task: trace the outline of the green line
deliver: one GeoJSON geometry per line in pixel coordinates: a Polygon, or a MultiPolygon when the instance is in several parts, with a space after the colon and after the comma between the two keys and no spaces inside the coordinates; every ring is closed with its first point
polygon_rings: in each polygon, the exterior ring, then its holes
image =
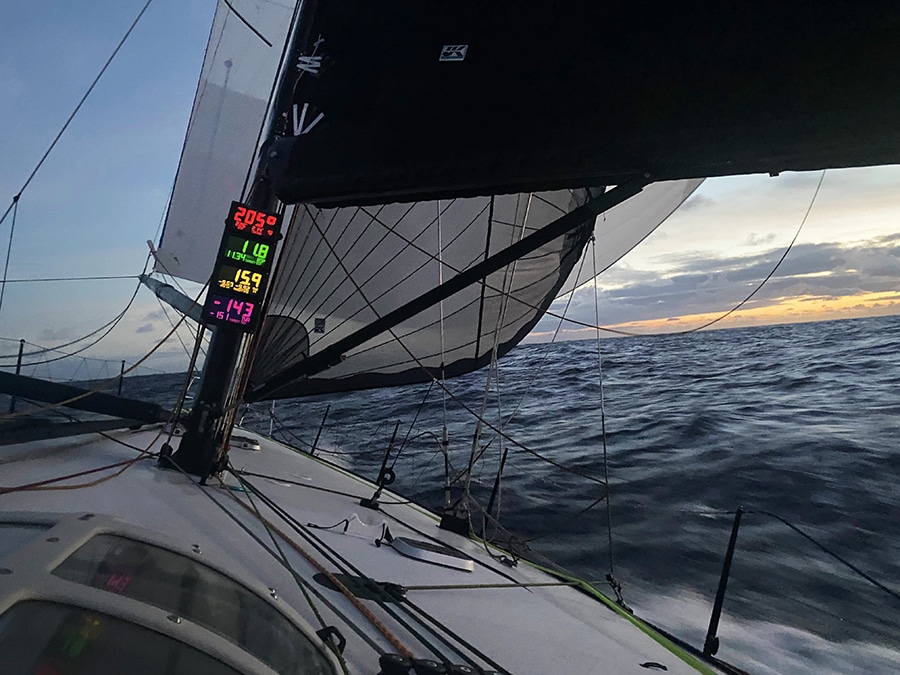
{"type": "Polygon", "coordinates": [[[579,587],[586,591],[622,617],[628,620],[636,627],[688,665],[704,675],[721,675],[708,664],[659,633],[638,617],[625,610],[599,590],[577,577],[558,572],[529,561],[524,560],[524,562],[535,569],[554,576],[573,581],[579,582],[579,587]]]}

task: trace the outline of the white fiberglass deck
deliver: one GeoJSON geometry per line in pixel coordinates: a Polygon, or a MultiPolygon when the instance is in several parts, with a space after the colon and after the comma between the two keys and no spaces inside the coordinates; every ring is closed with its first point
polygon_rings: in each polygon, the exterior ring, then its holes
{"type": "MultiPolygon", "coordinates": [[[[409,626],[404,626],[374,601],[361,601],[416,658],[466,664],[466,657],[483,669],[519,674],[574,673],[648,673],[663,665],[669,673],[713,672],[690,657],[682,660],[650,632],[584,592],[565,586],[408,591],[407,599],[422,611],[411,610],[410,603],[388,604],[409,626]]],[[[371,528],[357,522],[347,531],[309,529],[309,533],[330,550],[330,560],[274,513],[255,500],[263,515],[331,572],[359,573],[378,581],[413,586],[534,583],[556,580],[523,562],[513,569],[490,558],[481,543],[438,529],[434,516],[386,492],[382,498],[382,512],[360,507],[359,498],[371,496],[374,486],[337,468],[264,439],[261,452],[233,449],[230,458],[234,468],[282,480],[247,476],[248,481],[303,525],[331,526],[355,514],[371,528]],[[472,573],[405,558],[389,546],[374,545],[385,523],[394,537],[439,540],[477,560],[472,573]],[[346,571],[349,564],[359,572],[346,571]]],[[[322,627],[289,572],[233,520],[238,519],[271,548],[272,540],[261,522],[233,498],[248,502],[245,491],[224,488],[212,479],[206,488],[176,471],[157,469],[155,459],[141,459],[115,478],[75,489],[0,493],[0,515],[17,512],[90,513],[112,516],[123,523],[122,533],[127,535],[129,525],[152,533],[164,545],[214,565],[275,602],[288,604],[316,630],[322,627]]],[[[83,471],[137,457],[135,450],[101,437],[79,438],[0,448],[0,486],[9,488],[83,471]]],[[[387,653],[398,651],[342,594],[312,581],[313,586],[335,609],[314,597],[326,624],[336,626],[348,641],[344,656],[351,672],[377,674],[379,652],[356,632],[360,631],[387,653]]],[[[116,437],[138,448],[159,449],[158,430],[119,433],[116,437]]],[[[319,571],[279,537],[279,543],[295,571],[308,581],[319,571]]],[[[61,485],[85,484],[112,473],[115,469],[70,479],[61,485]]],[[[230,476],[225,483],[237,488],[237,480],[230,476]]]]}

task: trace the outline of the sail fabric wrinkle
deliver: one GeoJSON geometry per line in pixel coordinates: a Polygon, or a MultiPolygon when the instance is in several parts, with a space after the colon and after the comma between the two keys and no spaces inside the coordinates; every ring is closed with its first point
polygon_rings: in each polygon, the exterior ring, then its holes
{"type": "Polygon", "coordinates": [[[185,142],[157,256],[155,271],[201,283],[209,281],[230,204],[234,200],[240,200],[248,171],[256,158],[258,138],[294,9],[290,3],[267,0],[230,0],[230,4],[274,46],[270,47],[256,35],[221,1],[217,7],[185,142]]]}
{"type": "Polygon", "coordinates": [[[694,192],[705,179],[699,178],[654,183],[644,188],[642,192],[610,209],[598,218],[595,225],[596,246],[593,247],[595,260],[593,265],[587,260],[578,274],[573,274],[565,283],[559,293],[561,297],[594,279],[594,270],[599,275],[620,259],[650,234],[680,207],[694,192]]]}
{"type": "MultiPolygon", "coordinates": [[[[581,189],[448,200],[325,209],[300,205],[280,253],[284,262],[274,281],[267,312],[267,326],[253,365],[252,386],[259,386],[285,363],[295,363],[306,354],[286,355],[283,345],[291,339],[289,326],[301,324],[309,334],[308,351],[312,355],[440,284],[442,260],[444,281],[571,211],[600,190],[581,189]]],[[[496,338],[501,356],[524,338],[552,301],[590,238],[593,222],[585,222],[584,226],[553,241],[443,301],[444,371],[449,378],[488,364],[496,338]]],[[[441,369],[441,307],[437,304],[349,352],[341,363],[314,377],[295,382],[277,393],[279,398],[427,381],[441,369]]]]}

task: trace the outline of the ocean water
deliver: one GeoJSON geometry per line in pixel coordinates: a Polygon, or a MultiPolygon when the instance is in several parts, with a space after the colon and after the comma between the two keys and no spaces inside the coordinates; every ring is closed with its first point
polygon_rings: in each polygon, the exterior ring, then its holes
{"type": "MultiPolygon", "coordinates": [[[[900,595],[900,316],[866,319],[711,331],[686,335],[601,340],[602,379],[596,341],[520,346],[503,361],[486,396],[484,371],[447,382],[452,398],[426,385],[276,403],[274,414],[275,436],[304,448],[312,444],[327,409],[316,452],[374,480],[396,424],[400,422],[391,458],[398,479],[391,488],[436,510],[443,504],[444,463],[437,442],[446,419],[453,477],[468,465],[476,424],[461,402],[482,414],[528,451],[484,427],[478,447],[487,447],[473,466],[472,496],[485,507],[504,451],[508,454],[494,515],[528,555],[548,557],[588,579],[603,580],[611,563],[626,600],[639,614],[701,648],[736,508],[745,509],[719,630],[721,658],[755,673],[900,673],[900,601],[821,550],[826,548],[900,595]],[[601,379],[610,491],[608,509],[602,484],[604,464],[601,379]]],[[[243,423],[267,432],[271,417],[268,403],[248,409],[243,423]]],[[[485,521],[476,507],[471,518],[478,529],[485,521]]]]}

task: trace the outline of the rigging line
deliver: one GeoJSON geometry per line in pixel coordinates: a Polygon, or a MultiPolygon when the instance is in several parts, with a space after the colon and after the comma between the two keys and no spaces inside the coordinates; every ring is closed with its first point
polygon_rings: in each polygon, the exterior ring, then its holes
{"type": "MultiPolygon", "coordinates": [[[[248,481],[238,478],[245,487],[251,490],[280,518],[338,568],[342,566],[373,585],[379,583],[362,572],[339,553],[311,532],[272,499],[260,491],[248,481]]],[[[424,646],[446,664],[451,663],[436,647],[404,619],[388,604],[375,599],[376,604],[408,631],[424,646]]],[[[419,624],[469,663],[475,664],[459,647],[446,639],[445,634],[457,639],[461,645],[474,651],[473,647],[458,636],[446,626],[433,617],[428,616],[429,621],[443,632],[438,632],[421,623],[419,624]]],[[[343,585],[312,558],[308,559],[346,594],[350,592],[343,585]]],[[[276,528],[280,535],[302,555],[307,556],[306,552],[276,528]]],[[[397,609],[405,611],[411,620],[415,620],[403,602],[397,609]]],[[[424,613],[421,609],[417,611],[424,613]]],[[[488,659],[491,664],[495,664],[488,659]]]]}
{"type": "Polygon", "coordinates": [[[594,585],[598,585],[604,583],[602,581],[562,580],[564,581],[540,582],[502,583],[462,584],[413,585],[402,585],[406,591],[462,590],[491,589],[513,588],[524,589],[535,587],[557,587],[578,585],[584,583],[594,585]]]}
{"type": "MultiPolygon", "coordinates": [[[[605,494],[587,505],[559,520],[570,523],[574,521],[607,499],[605,494]]],[[[514,537],[523,543],[528,544],[555,534],[555,530],[551,530],[543,534],[525,538],[521,537],[514,537]]],[[[491,519],[495,521],[495,518],[489,514],[486,515],[491,519]]],[[[501,525],[500,521],[496,520],[497,526],[501,525]]],[[[478,506],[481,507],[480,503],[478,506]]],[[[515,536],[510,533],[508,534],[515,536]]]]}
{"type": "MultiPolygon", "coordinates": [[[[10,419],[30,414],[43,410],[52,410],[66,406],[69,404],[85,398],[95,393],[101,393],[104,387],[116,382],[121,377],[134,370],[158,350],[171,336],[176,331],[178,326],[187,318],[183,316],[173,327],[154,347],[138,360],[115,377],[99,383],[98,387],[88,390],[80,394],[60,402],[52,404],[36,404],[39,409],[38,411],[30,411],[0,415],[0,420],[10,419]]],[[[195,300],[196,301],[205,290],[207,286],[204,286],[195,300]]]]}
{"type": "MultiPolygon", "coordinates": [[[[245,491],[254,514],[269,536],[283,564],[290,573],[323,630],[327,625],[324,618],[308,592],[299,574],[290,563],[267,520],[263,517],[259,509],[256,505],[250,493],[245,491]]],[[[325,642],[336,656],[345,675],[349,675],[346,662],[340,652],[331,641],[325,642]]],[[[219,478],[220,486],[227,488],[224,482],[219,478]]]]}
{"type": "MultiPolygon", "coordinates": [[[[439,317],[440,325],[439,329],[440,341],[440,376],[442,381],[446,381],[446,357],[444,299],[439,302],[439,317]]],[[[442,284],[444,280],[443,251],[441,209],[441,200],[437,198],[436,203],[437,221],[438,265],[438,285],[442,284]]],[[[447,435],[447,416],[446,395],[442,393],[442,426],[445,438],[447,435]]],[[[430,384],[428,392],[432,391],[430,384]]],[[[493,205],[493,198],[491,198],[491,205],[493,205]]]]}
{"type": "MultiPolygon", "coordinates": [[[[377,296],[372,300],[377,300],[386,295],[420,270],[424,268],[429,262],[434,260],[434,255],[416,244],[390,226],[373,216],[373,220],[384,227],[404,241],[407,245],[404,249],[411,247],[428,258],[403,278],[377,296]]],[[[448,245],[448,247],[465,234],[478,220],[489,206],[485,206],[470,222],[467,226],[460,231],[448,245]]],[[[487,277],[479,281],[487,288],[502,296],[505,291],[487,282],[487,277]]],[[[531,304],[517,297],[516,302],[531,310],[538,311],[544,313],[542,308],[531,304]]],[[[329,333],[338,328],[364,310],[360,309],[333,328],[329,333]]],[[[445,262],[444,266],[456,273],[460,273],[462,269],[445,262]]],[[[476,263],[482,256],[478,255],[463,270],[476,263]]],[[[472,302],[456,311],[462,311],[476,301],[472,302]]],[[[542,280],[536,280],[529,285],[535,285],[542,280]]],[[[428,325],[429,327],[435,325],[436,321],[428,325]]],[[[348,301],[344,301],[338,307],[342,306],[348,301]]],[[[361,353],[368,350],[361,350],[357,353],[361,353]]]]}
{"type": "MultiPolygon", "coordinates": [[[[687,330],[658,333],[651,333],[656,336],[677,335],[688,334],[702,330],[723,320],[735,312],[752,299],[774,275],[786,258],[799,236],[809,216],[821,188],[826,173],[823,169],[809,205],[793,238],[773,268],[757,287],[746,297],[729,310],[716,318],[699,326],[687,330]]],[[[566,319],[548,311],[545,315],[561,318],[571,324],[626,336],[641,336],[650,335],[647,333],[638,333],[595,325],[595,326],[572,319],[566,319]]],[[[574,290],[570,293],[574,294],[574,290]]]]}
{"type": "MultiPolygon", "coordinates": [[[[511,264],[506,266],[501,287],[501,310],[498,315],[494,333],[491,354],[491,367],[486,378],[486,386],[484,404],[486,405],[491,378],[490,373],[494,371],[496,382],[495,386],[498,420],[501,430],[504,426],[501,406],[499,357],[500,333],[505,324],[516,273],[518,266],[518,259],[511,264]]],[[[527,198],[521,226],[519,230],[519,241],[524,236],[526,231],[534,193],[529,193],[527,198]]],[[[473,445],[469,466],[469,474],[466,478],[465,493],[468,498],[470,494],[471,472],[474,463],[475,445],[473,445]]],[[[498,442],[498,470],[503,457],[503,440],[501,435],[498,442]]],[[[498,480],[497,485],[497,511],[499,519],[500,500],[500,484],[498,480]]],[[[481,435],[481,425],[478,425],[477,434],[481,435]]],[[[514,238],[515,229],[511,229],[511,239],[514,238]]],[[[517,214],[521,195],[517,199],[517,214]]],[[[483,404],[482,413],[485,413],[483,404]]]]}
{"type": "MultiPolygon", "coordinates": [[[[413,209],[411,208],[400,217],[393,226],[386,224],[379,216],[381,208],[374,215],[362,207],[362,212],[369,216],[370,221],[382,226],[386,231],[379,243],[385,239],[389,234],[393,234],[406,244],[394,256],[394,260],[411,247],[425,256],[425,260],[392,285],[373,298],[373,302],[379,300],[401,285],[432,262],[436,262],[437,258],[430,252],[414,243],[417,239],[425,234],[431,226],[435,224],[435,219],[428,223],[416,236],[411,239],[400,233],[397,228],[413,209]]],[[[483,208],[461,231],[454,236],[445,248],[450,246],[466,233],[478,220],[484,212],[483,208]]],[[[358,310],[331,329],[330,333],[354,318],[362,310],[358,310]]],[[[361,285],[369,283],[381,270],[380,269],[363,281],[361,285]]],[[[350,300],[348,299],[341,302],[335,309],[339,309],[350,300]]],[[[446,263],[443,265],[455,272],[456,268],[446,263]]],[[[455,200],[452,200],[443,211],[448,211],[455,200]]]]}
{"type": "Polygon", "coordinates": [[[413,429],[424,406],[433,387],[433,382],[431,382],[425,394],[421,403],[417,409],[413,420],[410,424],[405,437],[401,442],[400,447],[391,465],[390,469],[393,469],[407,444],[413,429]]]}
{"type": "MultiPolygon", "coordinates": [[[[81,474],[107,470],[116,466],[121,467],[118,471],[103,477],[88,482],[68,485],[30,484],[25,486],[13,487],[8,488],[0,487],[0,495],[8,493],[31,491],[60,491],[82,489],[92,487],[117,477],[140,460],[152,458],[150,457],[139,457],[130,460],[88,471],[81,474]]],[[[44,481],[44,483],[55,482],[68,479],[68,477],[44,481]]]]}
{"type": "Polygon", "coordinates": [[[824,552],[837,560],[866,580],[873,585],[900,601],[900,594],[886,586],[866,573],[825,546],[817,541],[807,533],[780,516],[772,512],[760,510],[750,510],[745,512],[748,514],[758,514],[768,516],[774,518],[812,543],[824,552]]]}
{"type": "Polygon", "coordinates": [[[188,366],[181,389],[171,411],[168,435],[164,446],[168,446],[168,460],[173,464],[170,457],[175,453],[171,451],[171,442],[176,430],[176,424],[184,409],[184,403],[186,399],[188,391],[193,380],[193,376],[197,359],[201,348],[202,338],[206,328],[205,325],[201,325],[198,330],[193,350],[190,356],[188,366]]]}
{"type": "MultiPolygon", "coordinates": [[[[477,358],[480,352],[480,347],[486,287],[486,278],[481,281],[481,287],[478,317],[478,324],[476,330],[476,339],[474,357],[477,358]]],[[[488,215],[488,221],[486,231],[484,254],[481,260],[486,260],[490,254],[490,244],[492,235],[494,219],[495,196],[491,194],[488,215]]]]}
{"type": "Polygon", "coordinates": [[[141,449],[142,454],[134,458],[82,471],[17,486],[0,486],[0,495],[9,493],[45,489],[50,489],[51,484],[120,467],[125,467],[120,471],[95,482],[69,486],[53,486],[57,489],[74,489],[93,485],[116,476],[139,460],[152,457],[154,453],[141,449]]]}
{"type": "MultiPolygon", "coordinates": [[[[105,432],[100,430],[92,432],[113,442],[122,446],[136,451],[142,455],[154,456],[155,457],[160,454],[157,452],[151,452],[151,449],[163,434],[162,428],[146,447],[141,447],[134,445],[114,436],[110,433],[105,432]]],[[[53,413],[65,417],[72,421],[80,421],[77,417],[63,410],[54,410],[53,413]]]]}
{"type": "Polygon", "coordinates": [[[150,5],[153,0],[147,0],[138,14],[104,65],[70,115],[21,188],[11,204],[0,218],[1,225],[10,211],[15,205],[51,152],[103,75],[150,5]]]}
{"type": "MultiPolygon", "coordinates": [[[[436,200],[437,220],[437,232],[438,254],[437,258],[438,268],[438,285],[442,284],[444,279],[443,268],[443,251],[442,232],[441,209],[441,199],[436,200]]],[[[445,380],[445,340],[444,317],[444,299],[438,303],[439,310],[440,330],[441,380],[445,380]]]]}
{"type": "Polygon", "coordinates": [[[19,197],[19,195],[15,195],[13,202],[13,214],[6,255],[3,274],[2,283],[0,283],[0,310],[2,310],[4,296],[6,288],[9,264],[11,259],[11,251],[14,235],[19,197]]]}
{"type": "MultiPolygon", "coordinates": [[[[308,483],[301,482],[285,478],[248,471],[244,469],[235,469],[234,472],[242,476],[249,476],[305,488],[346,497],[355,500],[363,499],[366,495],[358,495],[330,488],[326,488],[308,483]]],[[[401,504],[407,502],[380,502],[383,504],[401,504]]]]}
{"type": "MultiPolygon", "coordinates": [[[[157,301],[164,315],[170,326],[175,326],[167,311],[165,305],[160,298],[156,297],[157,301]]],[[[176,330],[175,335],[188,357],[191,357],[191,350],[187,346],[180,334],[176,330]]],[[[188,373],[192,372],[192,368],[188,368],[188,373]]]]}
{"type": "Polygon", "coordinates": [[[6,284],[19,283],[53,282],[72,281],[112,280],[137,279],[139,275],[113,275],[109,276],[66,277],[44,278],[18,279],[4,279],[2,283],[6,284]]]}
{"type": "Polygon", "coordinates": [[[97,339],[71,352],[62,353],[62,356],[47,359],[22,365],[33,366],[43,365],[51,363],[75,356],[96,345],[112,332],[131,307],[140,289],[140,283],[138,283],[131,297],[122,311],[110,321],[97,329],[81,337],[58,346],[28,353],[22,356],[30,356],[45,353],[49,351],[55,351],[59,352],[61,348],[70,346],[104,331],[97,339]]]}
{"type": "MultiPolygon", "coordinates": [[[[284,565],[291,573],[296,583],[320,624],[321,628],[325,628],[327,625],[318,608],[312,600],[301,580],[301,577],[291,565],[288,559],[271,528],[257,506],[250,492],[245,491],[252,510],[257,520],[262,524],[284,565]]],[[[346,665],[343,659],[338,652],[334,650],[339,659],[344,670],[346,673],[346,665]]],[[[219,478],[220,485],[227,489],[227,485],[219,478]]]]}
{"type": "MultiPolygon", "coordinates": [[[[310,295],[309,302],[300,310],[311,314],[318,313],[341,288],[345,279],[341,278],[337,285],[324,297],[319,298],[314,293],[310,295]],[[318,304],[314,308],[310,310],[311,304],[318,299],[318,304]]],[[[369,256],[373,255],[375,250],[387,237],[387,232],[369,249],[367,249],[366,255],[360,256],[359,261],[349,270],[348,275],[356,272],[366,261],[371,259],[369,256]]],[[[370,216],[369,223],[363,227],[359,228],[359,232],[355,240],[346,249],[348,255],[353,252],[356,247],[360,242],[369,232],[369,227],[372,221],[370,216]]],[[[341,244],[341,240],[351,225],[353,220],[361,213],[367,213],[361,208],[357,208],[357,211],[347,224],[345,228],[337,238],[334,245],[335,249],[341,244]]],[[[325,286],[337,274],[339,267],[335,266],[327,276],[316,286],[325,286]]],[[[379,265],[371,275],[361,283],[364,285],[368,283],[384,270],[379,265]]],[[[352,300],[351,296],[337,304],[331,311],[332,313],[340,309],[343,305],[352,300]]],[[[410,206],[400,220],[406,217],[412,210],[414,206],[410,206]]],[[[328,336],[328,332],[312,343],[312,344],[328,336]]],[[[394,256],[398,257],[402,250],[394,256]]],[[[379,208],[379,213],[384,207],[385,206],[379,208]]],[[[328,331],[332,332],[336,327],[328,331]]],[[[300,284],[300,280],[298,280],[298,287],[300,284]]],[[[323,231],[322,238],[325,236],[323,231]]],[[[324,261],[319,268],[320,270],[324,261]]],[[[342,323],[337,326],[343,325],[343,321],[342,323]]]]}
{"type": "Polygon", "coordinates": [[[786,258],[799,236],[806,222],[816,200],[823,182],[827,170],[823,169],[812,198],[809,205],[793,238],[778,261],[769,273],[762,281],[748,296],[729,311],[713,320],[692,329],[673,333],[676,334],[686,334],[698,331],[708,327],[724,319],[736,311],[754,297],[772,277],[786,258]]]}
{"type": "MultiPolygon", "coordinates": [[[[543,351],[541,362],[534,371],[526,389],[515,408],[506,421],[506,425],[509,425],[525,401],[538,377],[543,370],[551,353],[551,347],[556,341],[563,324],[563,319],[568,312],[574,293],[569,293],[562,314],[551,339],[543,351]]],[[[581,275],[587,255],[582,254],[580,260],[576,278],[581,275]]]]}
{"type": "MultiPolygon", "coordinates": [[[[492,377],[495,373],[499,378],[499,372],[497,368],[497,352],[499,344],[499,333],[504,321],[509,299],[509,289],[512,285],[510,270],[514,276],[517,260],[510,265],[505,266],[500,292],[501,306],[493,334],[490,366],[485,377],[485,389],[480,413],[474,434],[465,480],[463,495],[466,500],[471,496],[470,492],[472,473],[475,461],[475,456],[483,429],[481,419],[485,416],[492,377]]],[[[516,238],[516,230],[519,229],[519,239],[521,240],[528,218],[531,201],[531,194],[529,192],[521,225],[510,229],[509,246],[513,244],[516,238]]],[[[522,194],[516,196],[516,210],[514,218],[517,223],[522,194]]],[[[486,286],[486,277],[482,281],[482,286],[486,286]]],[[[497,389],[498,403],[499,410],[499,389],[497,389]]],[[[502,416],[500,420],[502,426],[502,416]]]]}
{"type": "MultiPolygon", "coordinates": [[[[601,433],[604,475],[606,487],[605,491],[608,539],[609,565],[609,574],[614,577],[614,566],[613,543],[609,480],[609,470],[606,425],[605,400],[603,382],[603,371],[601,337],[601,332],[596,330],[596,339],[598,378],[600,405],[601,433]]],[[[596,236],[591,236],[591,254],[593,262],[594,289],[595,321],[599,326],[599,292],[596,280],[597,275],[596,262],[596,236]]]]}
{"type": "MultiPolygon", "coordinates": [[[[412,652],[402,644],[396,636],[330,571],[311,554],[276,526],[266,519],[274,531],[328,579],[385,638],[402,655],[414,658],[412,652]]],[[[253,491],[267,507],[273,511],[277,516],[315,548],[320,555],[324,555],[335,567],[341,567],[335,562],[336,558],[342,560],[347,567],[360,577],[368,578],[315,536],[311,535],[298,521],[244,478],[232,472],[244,488],[253,491]]],[[[378,605],[406,628],[419,641],[443,661],[447,662],[434,647],[384,603],[375,600],[378,605]]],[[[249,508],[238,498],[229,492],[230,496],[245,509],[249,508]]]]}
{"type": "MultiPolygon", "coordinates": [[[[175,462],[170,457],[168,461],[178,471],[192,484],[196,485],[204,496],[209,499],[231,520],[246,534],[254,541],[271,557],[279,564],[284,567],[284,563],[266,543],[254,533],[210,493],[208,492],[175,462]]],[[[361,638],[378,654],[383,654],[384,650],[369,636],[365,633],[315,587],[299,577],[299,582],[304,584],[316,597],[361,638]]],[[[286,567],[287,572],[293,575],[293,567],[286,567]]],[[[230,491],[227,485],[225,487],[230,497],[230,491]]]]}
{"type": "Polygon", "coordinates": [[[224,3],[246,27],[270,48],[274,45],[243,16],[236,10],[229,0],[223,0],[224,3]]]}
{"type": "MultiPolygon", "coordinates": [[[[396,231],[395,227],[388,226],[376,216],[371,215],[363,208],[363,212],[370,216],[373,221],[383,226],[388,233],[392,233],[407,244],[396,254],[395,258],[411,247],[425,255],[426,259],[417,266],[409,271],[406,275],[384,290],[372,299],[373,303],[388,295],[394,290],[427,266],[431,262],[436,260],[433,254],[426,251],[414,243],[434,222],[432,222],[411,240],[396,231]]],[[[368,307],[362,307],[333,326],[329,331],[313,344],[325,338],[364,311],[368,307]]],[[[483,208],[447,245],[448,247],[467,232],[478,220],[484,211],[483,208]]],[[[380,269],[359,284],[364,285],[370,282],[381,270],[380,269]]],[[[351,296],[337,305],[334,309],[339,309],[352,300],[351,296]]],[[[397,221],[397,225],[406,217],[407,213],[397,221]]],[[[446,263],[446,267],[455,271],[454,267],[446,263]]],[[[430,323],[429,326],[435,325],[437,321],[430,323]]],[[[445,210],[449,210],[450,204],[445,210]]]]}
{"type": "MultiPolygon", "coordinates": [[[[78,338],[54,347],[44,347],[40,345],[33,345],[41,348],[37,351],[24,353],[23,356],[31,356],[44,353],[48,351],[58,351],[64,348],[85,340],[105,329],[111,325],[118,323],[131,306],[140,288],[140,282],[136,285],[134,293],[124,309],[114,318],[105,324],[85,335],[78,338]]],[[[83,348],[69,355],[75,355],[87,349],[83,348]]],[[[105,334],[95,342],[88,346],[92,346],[105,336],[105,334]]],[[[40,363],[35,365],[41,365],[40,363]]]]}
{"type": "MultiPolygon", "coordinates": [[[[487,420],[482,420],[485,426],[502,436],[510,443],[542,461],[550,464],[564,471],[578,475],[590,481],[602,485],[606,485],[601,479],[574,468],[566,466],[548,457],[546,457],[516,440],[500,429],[492,424],[487,420]]],[[[448,388],[446,388],[448,395],[459,405],[470,414],[477,419],[478,415],[474,410],[448,388]]],[[[445,386],[438,382],[437,382],[438,386],[445,386]]]]}
{"type": "MultiPolygon", "coordinates": [[[[358,207],[354,219],[360,212],[369,218],[368,224],[361,230],[360,234],[350,246],[348,252],[352,251],[361,240],[364,235],[368,233],[372,223],[384,224],[379,217],[386,205],[381,205],[374,214],[362,207],[358,207]]],[[[366,308],[362,308],[334,326],[323,336],[311,344],[315,345],[319,340],[325,339],[333,332],[351,320],[366,308]]],[[[406,277],[393,285],[374,298],[376,301],[388,293],[425,266],[427,261],[408,273],[406,277]]],[[[396,221],[394,227],[399,226],[415,208],[416,204],[412,203],[396,221]]],[[[383,271],[383,267],[379,267],[359,284],[363,286],[370,282],[383,271]]],[[[394,231],[386,226],[385,231],[372,248],[372,252],[394,231]]],[[[319,311],[338,289],[336,288],[325,298],[320,300],[318,305],[314,311],[319,311]]],[[[335,312],[353,299],[352,295],[339,303],[331,311],[335,312]]],[[[367,255],[362,256],[359,262],[349,272],[353,272],[371,255],[371,251],[367,251],[367,255]]],[[[394,253],[392,260],[395,260],[409,248],[409,244],[394,253]]],[[[424,235],[434,222],[433,220],[417,234],[415,239],[424,235]]],[[[326,283],[331,279],[330,274],[322,283],[326,283]]],[[[332,274],[336,273],[338,268],[334,267],[332,274]]],[[[339,236],[336,246],[341,241],[339,236]]],[[[429,259],[433,259],[433,255],[429,255],[429,259]]],[[[344,282],[343,278],[338,287],[344,282]]],[[[312,297],[310,302],[316,298],[312,297]]],[[[308,309],[308,305],[303,309],[308,309]]]]}
{"type": "MultiPolygon", "coordinates": [[[[497,669],[497,672],[507,675],[511,675],[510,671],[504,668],[499,664],[454,631],[438,620],[436,618],[407,597],[404,597],[403,604],[411,609],[423,619],[436,627],[441,631],[467,649],[474,655],[481,659],[491,667],[497,669]]],[[[441,633],[436,634],[448,645],[452,647],[462,658],[477,669],[478,665],[475,660],[467,655],[457,648],[445,638],[443,638],[441,633]]]]}
{"type": "MultiPolygon", "coordinates": [[[[341,565],[358,576],[371,583],[377,583],[358,569],[338,552],[312,533],[287,511],[249,482],[239,478],[243,486],[250,489],[261,499],[263,503],[330,562],[340,569],[341,565]]],[[[450,663],[437,648],[404,619],[388,604],[375,599],[376,604],[407,630],[421,643],[445,663],[450,663]]],[[[465,659],[469,660],[456,646],[447,641],[443,635],[423,625],[429,631],[465,659]]],[[[275,529],[283,538],[304,556],[310,555],[275,527],[275,529]]],[[[309,561],[328,576],[330,573],[313,558],[309,561]]],[[[329,580],[335,583],[340,589],[343,585],[336,579],[332,579],[329,575],[329,580]]],[[[449,630],[433,619],[434,624],[441,626],[449,634],[449,630]]],[[[396,609],[408,611],[402,604],[396,609]]]]}

